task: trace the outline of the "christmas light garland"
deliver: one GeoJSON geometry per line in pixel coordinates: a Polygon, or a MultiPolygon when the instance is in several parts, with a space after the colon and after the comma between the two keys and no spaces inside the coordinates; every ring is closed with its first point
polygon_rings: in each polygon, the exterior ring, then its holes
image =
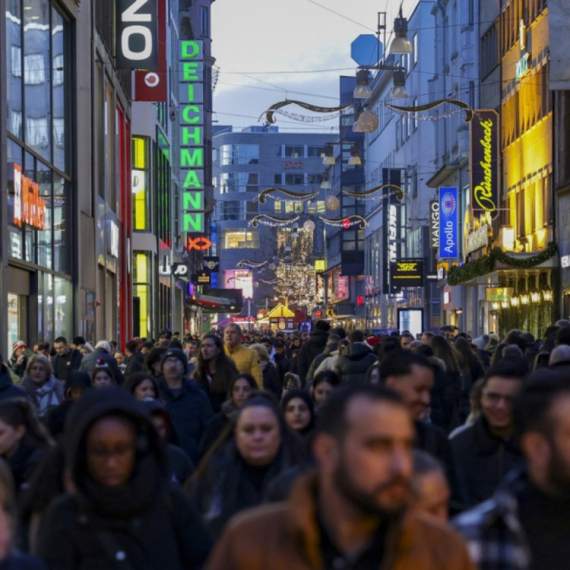
{"type": "Polygon", "coordinates": [[[348,196],[354,197],[355,199],[370,200],[382,200],[394,195],[398,201],[401,202],[405,195],[404,190],[399,186],[391,184],[384,184],[363,192],[355,192],[347,190],[342,190],[342,193],[348,196]],[[380,196],[375,196],[378,192],[386,189],[390,189],[393,191],[386,193],[384,193],[380,196]]]}
{"type": "Polygon", "coordinates": [[[455,286],[475,278],[486,275],[495,270],[496,261],[517,269],[528,269],[536,267],[556,255],[558,249],[555,242],[550,242],[545,250],[534,256],[523,259],[513,258],[503,251],[498,247],[493,248],[489,254],[478,259],[460,266],[455,266],[449,269],[447,280],[449,285],[455,286]]]}
{"type": "MultiPolygon", "coordinates": [[[[444,104],[448,104],[456,106],[465,111],[465,115],[464,122],[468,123],[472,121],[474,112],[470,105],[461,100],[449,98],[451,99],[443,99],[419,106],[410,107],[395,105],[386,102],[385,105],[388,109],[407,114],[414,114],[433,109],[444,104]]],[[[432,115],[433,119],[429,120],[437,120],[444,117],[444,115],[438,115],[436,116],[432,115]]]]}
{"type": "Polygon", "coordinates": [[[268,263],[268,261],[258,262],[248,259],[242,259],[235,265],[240,269],[244,267],[253,268],[260,268],[264,266],[268,263]]]}
{"type": "Polygon", "coordinates": [[[249,225],[255,228],[260,224],[261,224],[273,227],[279,227],[288,225],[295,222],[299,220],[300,216],[296,216],[287,219],[281,218],[267,214],[257,214],[249,223],[249,225]]]}
{"type": "Polygon", "coordinates": [[[357,215],[352,215],[343,218],[333,219],[320,216],[319,215],[319,219],[328,225],[336,227],[343,227],[344,229],[348,229],[353,226],[359,225],[359,229],[363,229],[367,227],[367,223],[365,219],[361,216],[357,215]]]}
{"type": "Polygon", "coordinates": [[[307,110],[317,113],[325,113],[330,114],[340,112],[353,106],[352,104],[345,105],[337,107],[322,107],[295,100],[287,100],[289,99],[272,104],[269,109],[264,112],[266,119],[269,124],[273,124],[277,121],[274,116],[277,111],[283,107],[293,104],[301,107],[307,110]]]}
{"type": "Polygon", "coordinates": [[[309,123],[313,123],[324,122],[331,120],[338,119],[341,114],[341,110],[334,113],[323,116],[311,116],[303,115],[282,110],[276,110],[275,113],[297,121],[309,123]]]}
{"type": "Polygon", "coordinates": [[[303,202],[311,200],[319,195],[320,191],[315,192],[308,194],[294,192],[284,188],[276,187],[270,187],[259,193],[254,199],[255,200],[262,204],[266,203],[266,198],[268,197],[276,201],[293,202],[303,202]],[[272,194],[276,192],[280,192],[294,199],[288,200],[285,198],[274,197],[272,194]]]}

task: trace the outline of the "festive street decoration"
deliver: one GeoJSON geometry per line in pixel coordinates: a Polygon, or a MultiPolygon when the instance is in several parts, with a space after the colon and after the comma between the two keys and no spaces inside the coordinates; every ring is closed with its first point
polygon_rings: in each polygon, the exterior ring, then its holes
{"type": "Polygon", "coordinates": [[[374,132],[379,126],[379,118],[377,114],[373,111],[365,109],[360,113],[356,122],[358,128],[357,132],[361,132],[370,133],[374,132]]]}
{"type": "Polygon", "coordinates": [[[400,202],[404,199],[405,193],[401,187],[391,184],[384,184],[363,192],[355,192],[347,190],[342,190],[343,194],[349,196],[353,197],[358,200],[382,200],[390,197],[391,196],[395,196],[396,200],[400,202]],[[388,192],[384,192],[380,195],[376,195],[383,190],[391,190],[388,192]]]}
{"type": "Polygon", "coordinates": [[[310,232],[314,231],[316,226],[314,222],[313,221],[309,219],[304,222],[303,227],[306,231],[310,232]]]}
{"type": "Polygon", "coordinates": [[[341,111],[322,116],[311,116],[303,115],[295,113],[288,112],[280,109],[274,112],[278,114],[297,121],[309,123],[325,122],[340,117],[341,111]]]}
{"type": "Polygon", "coordinates": [[[250,268],[260,268],[264,266],[268,263],[267,261],[259,262],[254,261],[249,259],[241,259],[236,265],[236,267],[240,268],[240,269],[245,267],[250,268]]]}
{"type": "Polygon", "coordinates": [[[325,200],[325,206],[327,210],[332,211],[330,212],[335,211],[340,207],[340,203],[339,199],[335,196],[328,196],[325,200]]]}
{"type": "Polygon", "coordinates": [[[262,204],[266,203],[266,198],[268,197],[276,201],[293,202],[304,202],[309,201],[315,198],[319,195],[320,191],[309,193],[310,194],[294,192],[284,188],[276,187],[270,187],[259,193],[254,200],[256,200],[262,204]],[[294,199],[289,200],[281,197],[276,197],[271,194],[279,192],[294,199]]]}
{"type": "Polygon", "coordinates": [[[361,216],[357,215],[352,215],[344,218],[334,219],[326,218],[322,216],[319,216],[319,219],[323,221],[325,224],[337,227],[343,227],[344,229],[348,229],[353,226],[359,225],[359,229],[363,229],[367,227],[367,223],[365,219],[361,216]]]}
{"type": "Polygon", "coordinates": [[[520,259],[514,258],[509,255],[498,247],[493,248],[489,254],[478,259],[460,266],[455,266],[450,268],[447,279],[449,285],[455,286],[475,278],[486,275],[494,271],[497,260],[501,263],[517,269],[529,269],[540,265],[557,254],[558,249],[555,242],[550,242],[545,250],[531,257],[520,259]]]}
{"type": "Polygon", "coordinates": [[[282,281],[282,279],[278,277],[268,280],[260,279],[260,282],[266,284],[271,285],[275,285],[282,281]]]}
{"type": "Polygon", "coordinates": [[[385,104],[388,109],[406,114],[413,114],[420,120],[437,120],[449,117],[458,112],[465,111],[464,122],[469,123],[473,119],[474,111],[468,104],[461,100],[449,98],[451,99],[443,99],[419,106],[410,107],[395,105],[386,102],[385,104]],[[436,108],[444,104],[447,104],[459,107],[460,110],[447,114],[443,114],[423,116],[418,114],[436,108]]]}
{"type": "Polygon", "coordinates": [[[353,106],[350,104],[337,107],[322,107],[295,100],[289,100],[287,99],[274,104],[265,112],[266,119],[268,123],[273,124],[277,121],[274,116],[277,111],[283,107],[293,104],[301,107],[307,110],[317,113],[326,113],[328,114],[340,112],[353,106]]]}
{"type": "Polygon", "coordinates": [[[253,227],[258,227],[259,224],[275,227],[285,226],[298,221],[300,216],[295,216],[291,218],[281,218],[267,214],[258,214],[248,223],[253,227]]]}

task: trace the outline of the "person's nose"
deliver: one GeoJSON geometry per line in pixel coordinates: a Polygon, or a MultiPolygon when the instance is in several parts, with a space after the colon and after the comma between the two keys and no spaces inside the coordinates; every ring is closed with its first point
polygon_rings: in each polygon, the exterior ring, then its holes
{"type": "Polygon", "coordinates": [[[420,393],[420,400],[423,405],[427,407],[430,405],[431,398],[430,391],[426,390],[420,393]]]}
{"type": "Polygon", "coordinates": [[[399,446],[395,446],[392,459],[392,471],[394,475],[408,475],[410,471],[411,461],[411,455],[409,450],[407,447],[399,446]]]}

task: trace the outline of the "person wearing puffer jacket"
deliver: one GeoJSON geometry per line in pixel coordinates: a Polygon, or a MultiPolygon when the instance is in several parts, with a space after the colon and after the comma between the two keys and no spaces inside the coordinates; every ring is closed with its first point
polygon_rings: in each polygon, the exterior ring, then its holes
{"type": "Polygon", "coordinates": [[[377,357],[364,341],[364,333],[358,329],[350,333],[349,344],[338,358],[333,369],[339,376],[342,383],[351,382],[357,382],[364,383],[366,379],[366,374],[369,367],[377,361],[377,357]]]}

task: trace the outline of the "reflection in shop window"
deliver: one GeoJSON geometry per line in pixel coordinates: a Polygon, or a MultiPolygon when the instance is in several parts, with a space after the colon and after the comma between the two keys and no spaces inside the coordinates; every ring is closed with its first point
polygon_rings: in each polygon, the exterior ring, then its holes
{"type": "Polygon", "coordinates": [[[21,77],[22,73],[21,60],[21,47],[17,46],[11,46],[11,63],[12,75],[16,77],[21,77]]]}
{"type": "Polygon", "coordinates": [[[224,245],[225,249],[254,249],[259,248],[259,235],[257,230],[246,231],[226,230],[224,234],[224,245]]]}
{"type": "Polygon", "coordinates": [[[40,53],[36,54],[28,54],[24,56],[24,83],[30,85],[35,85],[44,83],[46,79],[44,58],[43,54],[40,53]]]}
{"type": "Polygon", "coordinates": [[[30,146],[38,148],[47,148],[49,145],[49,138],[48,140],[49,133],[48,118],[46,117],[35,118],[27,117],[26,120],[26,140],[30,146]]]}
{"type": "Polygon", "coordinates": [[[65,144],[64,131],[65,123],[64,118],[55,118],[54,116],[53,123],[53,129],[54,141],[57,147],[63,148],[65,144]]]}
{"type": "Polygon", "coordinates": [[[58,54],[53,59],[53,74],[52,85],[55,86],[62,85],[64,82],[64,58],[63,54],[58,54]]]}
{"type": "Polygon", "coordinates": [[[22,112],[11,110],[9,112],[9,123],[8,127],[9,131],[17,136],[21,136],[22,122],[22,112]]]}

